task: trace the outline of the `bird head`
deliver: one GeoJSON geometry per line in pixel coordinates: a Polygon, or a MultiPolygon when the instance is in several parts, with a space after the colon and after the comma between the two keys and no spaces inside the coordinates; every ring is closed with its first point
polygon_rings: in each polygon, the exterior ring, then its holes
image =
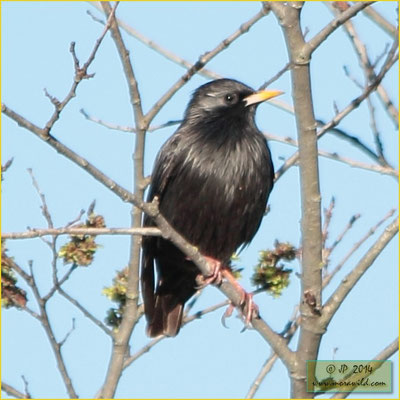
{"type": "Polygon", "coordinates": [[[185,120],[193,122],[197,120],[208,119],[212,119],[247,116],[253,117],[257,105],[265,101],[283,93],[277,90],[268,90],[256,91],[246,85],[235,80],[227,79],[219,79],[204,84],[195,91],[186,111],[185,120]]]}

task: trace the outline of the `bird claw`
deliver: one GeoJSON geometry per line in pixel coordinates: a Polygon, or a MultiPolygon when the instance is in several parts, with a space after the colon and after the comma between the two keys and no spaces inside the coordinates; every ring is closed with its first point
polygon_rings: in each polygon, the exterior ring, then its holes
{"type": "Polygon", "coordinates": [[[257,305],[254,302],[252,293],[248,293],[244,291],[243,294],[244,294],[244,298],[241,304],[240,305],[242,309],[242,314],[244,318],[245,326],[247,327],[251,326],[251,321],[254,314],[257,317],[259,317],[259,309],[257,305]]]}
{"type": "Polygon", "coordinates": [[[231,316],[233,312],[234,308],[232,302],[227,308],[221,318],[221,322],[224,327],[228,329],[228,327],[225,322],[226,318],[232,317],[231,316]]]}
{"type": "Polygon", "coordinates": [[[219,285],[222,283],[222,267],[223,269],[221,262],[210,257],[205,256],[209,266],[212,271],[211,275],[205,277],[202,275],[197,276],[196,281],[199,283],[196,287],[197,290],[203,289],[205,287],[210,284],[219,285]]]}
{"type": "MultiPolygon", "coordinates": [[[[211,275],[206,277],[202,275],[197,276],[196,281],[198,284],[195,289],[200,290],[210,284],[219,285],[222,283],[223,278],[225,278],[241,292],[241,298],[238,306],[242,319],[244,320],[245,326],[244,330],[251,326],[251,320],[254,314],[257,318],[259,315],[259,311],[258,307],[254,302],[252,293],[247,293],[236,280],[232,274],[231,270],[227,267],[223,266],[221,262],[211,257],[205,257],[212,271],[211,275]]],[[[225,320],[231,316],[235,307],[233,304],[230,304],[221,318],[222,325],[227,328],[225,320]]]]}

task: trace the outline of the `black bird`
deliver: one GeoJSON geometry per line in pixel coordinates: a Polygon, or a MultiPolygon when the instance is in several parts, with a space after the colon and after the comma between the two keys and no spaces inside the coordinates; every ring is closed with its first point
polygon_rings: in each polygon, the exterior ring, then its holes
{"type": "MultiPolygon", "coordinates": [[[[227,263],[235,250],[240,246],[248,244],[259,228],[273,184],[274,170],[269,149],[265,138],[255,125],[255,113],[257,104],[283,93],[279,91],[256,91],[238,81],[227,79],[220,79],[205,84],[196,90],[186,110],[183,121],[178,129],[162,147],[156,159],[148,196],[149,202],[158,197],[160,212],[177,231],[211,261],[214,268],[227,263]]],[[[196,292],[198,285],[196,279],[201,273],[194,263],[170,242],[160,237],[143,237],[143,244],[141,280],[145,313],[148,323],[147,332],[152,338],[161,334],[175,336],[179,331],[182,320],[184,304],[196,292]]],[[[143,226],[155,226],[151,217],[145,216],[143,226]]],[[[215,279],[215,275],[208,280],[202,280],[208,283],[215,279]]]]}

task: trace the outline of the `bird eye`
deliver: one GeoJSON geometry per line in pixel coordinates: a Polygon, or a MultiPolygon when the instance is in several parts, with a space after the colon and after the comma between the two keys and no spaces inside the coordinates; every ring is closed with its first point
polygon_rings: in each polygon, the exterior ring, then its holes
{"type": "Polygon", "coordinates": [[[235,94],[228,94],[226,95],[225,96],[225,102],[228,104],[232,104],[236,102],[237,100],[237,95],[235,94]]]}

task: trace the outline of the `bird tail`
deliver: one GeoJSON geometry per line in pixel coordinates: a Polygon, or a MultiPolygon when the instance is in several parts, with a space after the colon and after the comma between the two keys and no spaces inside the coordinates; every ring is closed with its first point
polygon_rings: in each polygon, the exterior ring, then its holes
{"type": "Polygon", "coordinates": [[[169,294],[156,294],[152,318],[148,323],[147,330],[147,334],[151,337],[155,337],[163,334],[172,337],[178,335],[181,325],[183,316],[184,302],[179,300],[176,296],[169,294]]]}
{"type": "Polygon", "coordinates": [[[155,238],[145,238],[142,244],[143,248],[141,279],[141,283],[145,314],[147,321],[147,334],[151,337],[155,337],[163,334],[167,336],[176,336],[180,329],[182,321],[185,302],[196,292],[196,277],[199,272],[192,262],[188,260],[173,246],[167,242],[163,243],[166,257],[162,257],[157,260],[157,280],[155,276],[154,254],[156,253],[155,248],[155,238]]]}

